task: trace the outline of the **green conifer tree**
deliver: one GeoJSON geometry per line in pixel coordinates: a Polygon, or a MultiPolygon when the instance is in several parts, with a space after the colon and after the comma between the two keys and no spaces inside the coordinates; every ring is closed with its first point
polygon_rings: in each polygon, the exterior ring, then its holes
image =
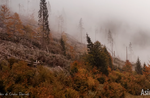
{"type": "Polygon", "coordinates": [[[144,62],[143,71],[144,72],[146,72],[146,64],[144,62]]]}
{"type": "Polygon", "coordinates": [[[101,43],[97,41],[93,44],[89,36],[87,34],[87,40],[88,44],[87,45],[88,51],[87,58],[87,62],[89,62],[91,66],[92,64],[93,68],[95,66],[99,69],[101,70],[99,71],[106,75],[108,75],[108,67],[109,63],[107,54],[103,51],[106,50],[104,48],[101,44],[101,43]]]}
{"type": "Polygon", "coordinates": [[[108,52],[106,47],[104,45],[104,51],[108,58],[109,66],[112,70],[114,69],[112,61],[112,58],[109,52],[108,52]]]}
{"type": "Polygon", "coordinates": [[[137,73],[138,74],[142,74],[142,70],[141,63],[138,57],[136,64],[135,70],[137,73]]]}

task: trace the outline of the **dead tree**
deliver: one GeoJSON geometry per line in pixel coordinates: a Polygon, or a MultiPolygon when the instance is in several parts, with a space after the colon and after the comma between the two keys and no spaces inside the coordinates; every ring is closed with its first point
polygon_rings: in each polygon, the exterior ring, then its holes
{"type": "Polygon", "coordinates": [[[49,22],[48,20],[49,14],[48,13],[47,4],[46,0],[40,0],[40,9],[38,13],[40,13],[38,15],[39,19],[38,23],[39,22],[38,24],[42,27],[42,43],[45,47],[47,43],[48,45],[50,40],[49,34],[50,34],[49,22]]]}
{"type": "Polygon", "coordinates": [[[82,42],[82,38],[83,28],[84,30],[83,26],[82,17],[79,22],[79,28],[81,36],[81,44],[82,42]]]}

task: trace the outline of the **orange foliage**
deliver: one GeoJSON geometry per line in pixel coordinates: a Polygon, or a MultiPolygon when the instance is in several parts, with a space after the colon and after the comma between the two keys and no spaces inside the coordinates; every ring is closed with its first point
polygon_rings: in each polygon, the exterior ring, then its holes
{"type": "Polygon", "coordinates": [[[23,34],[23,29],[22,31],[23,27],[23,26],[19,16],[17,13],[14,13],[12,22],[13,24],[11,28],[14,33],[18,33],[23,34]]]}
{"type": "Polygon", "coordinates": [[[13,18],[10,16],[10,12],[8,8],[4,5],[2,5],[1,8],[0,14],[1,18],[0,16],[0,21],[2,21],[5,25],[7,22],[7,20],[13,18]]]}
{"type": "Polygon", "coordinates": [[[130,62],[129,61],[128,59],[123,67],[123,71],[127,72],[132,73],[132,66],[130,62]]]}
{"type": "Polygon", "coordinates": [[[121,86],[122,85],[115,82],[109,83],[106,82],[104,85],[103,89],[101,93],[102,93],[102,96],[100,97],[105,98],[124,98],[125,89],[121,86]]]}
{"type": "Polygon", "coordinates": [[[145,67],[145,71],[143,71],[143,73],[146,77],[150,76],[150,65],[146,66],[145,67]]]}
{"type": "MultiPolygon", "coordinates": [[[[8,27],[12,25],[11,18],[12,20],[12,15],[11,17],[10,12],[8,8],[4,5],[1,6],[0,16],[0,20],[2,23],[2,28],[9,30],[8,29],[8,27]]],[[[6,32],[8,33],[10,32],[6,32]]]]}
{"type": "Polygon", "coordinates": [[[1,6],[0,17],[0,21],[2,21],[2,27],[6,29],[7,33],[7,34],[11,35],[17,33],[15,32],[23,34],[23,29],[22,31],[23,28],[22,23],[20,19],[18,14],[16,13],[15,12],[13,16],[10,15],[10,12],[8,8],[4,5],[1,6]]]}
{"type": "Polygon", "coordinates": [[[40,86],[35,88],[31,88],[30,90],[32,94],[31,96],[34,97],[32,96],[39,98],[55,98],[53,97],[55,96],[51,95],[52,89],[52,87],[48,85],[44,86],[46,85],[41,84],[40,86]]]}

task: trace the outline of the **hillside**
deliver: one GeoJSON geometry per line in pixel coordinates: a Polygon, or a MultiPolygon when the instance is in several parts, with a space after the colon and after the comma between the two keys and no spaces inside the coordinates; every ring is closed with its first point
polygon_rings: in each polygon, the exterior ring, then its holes
{"type": "MultiPolygon", "coordinates": [[[[4,5],[2,5],[0,13],[0,97],[7,98],[9,92],[10,97],[21,98],[19,97],[32,98],[124,98],[145,97],[146,94],[150,94],[147,91],[150,86],[150,65],[145,64],[143,68],[141,66],[140,59],[137,60],[136,64],[130,63],[130,60],[123,61],[117,58],[113,58],[107,49],[107,47],[102,43],[98,41],[92,42],[91,38],[88,34],[86,35],[87,45],[81,43],[72,36],[64,32],[60,33],[55,32],[55,30],[49,28],[48,21],[48,12],[45,10],[46,14],[42,11],[40,12],[44,13],[39,15],[45,15],[39,18],[38,24],[34,19],[29,19],[25,17],[21,17],[18,13],[9,12],[9,9],[4,5]],[[143,88],[146,92],[141,93],[143,88]],[[20,96],[20,92],[24,94],[20,96]],[[41,24],[41,20],[43,20],[41,24]],[[14,95],[10,95],[14,93],[14,95]],[[140,95],[143,94],[143,96],[140,95]]],[[[41,1],[44,7],[46,5],[45,0],[41,1]]]]}

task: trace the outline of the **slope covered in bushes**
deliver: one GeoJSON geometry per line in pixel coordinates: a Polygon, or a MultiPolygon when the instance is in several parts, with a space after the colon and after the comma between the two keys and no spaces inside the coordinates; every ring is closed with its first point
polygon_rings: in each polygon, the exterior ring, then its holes
{"type": "MultiPolygon", "coordinates": [[[[122,68],[118,68],[113,65],[112,58],[106,47],[101,43],[97,41],[93,43],[87,34],[87,48],[82,44],[76,41],[72,41],[70,37],[70,40],[65,33],[60,34],[58,38],[53,37],[51,33],[49,36],[50,38],[49,43],[43,46],[42,39],[43,39],[39,33],[42,33],[41,28],[27,24],[22,23],[17,13],[10,14],[9,9],[5,6],[1,6],[0,19],[6,21],[0,21],[0,27],[2,28],[0,32],[0,92],[5,93],[10,92],[18,94],[20,92],[25,93],[30,95],[23,97],[38,98],[127,98],[130,96],[137,96],[141,94],[141,89],[150,89],[150,66],[145,66],[142,71],[140,63],[138,63],[137,72],[132,71],[132,65],[128,59],[125,64],[122,68]],[[4,12],[8,14],[5,16],[4,12]]],[[[19,98],[21,96],[14,96],[19,98]]],[[[8,96],[3,96],[6,98],[8,96]]]]}

